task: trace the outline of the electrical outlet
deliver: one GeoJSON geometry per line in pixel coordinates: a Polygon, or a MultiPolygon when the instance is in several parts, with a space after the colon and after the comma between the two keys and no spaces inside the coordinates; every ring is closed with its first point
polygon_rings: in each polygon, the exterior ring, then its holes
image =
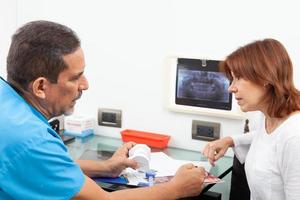
{"type": "Polygon", "coordinates": [[[192,123],[192,139],[202,140],[209,141],[215,140],[220,138],[220,123],[209,122],[196,120],[193,120],[192,123]]]}
{"type": "Polygon", "coordinates": [[[115,109],[99,108],[98,111],[98,125],[102,126],[106,126],[115,127],[121,128],[122,116],[122,111],[120,110],[115,109]]]}

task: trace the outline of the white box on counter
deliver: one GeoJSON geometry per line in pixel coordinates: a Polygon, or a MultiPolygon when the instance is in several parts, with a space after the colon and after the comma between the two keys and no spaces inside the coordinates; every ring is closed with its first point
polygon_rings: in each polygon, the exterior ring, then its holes
{"type": "Polygon", "coordinates": [[[94,134],[94,118],[85,116],[80,116],[73,115],[65,117],[64,126],[64,135],[70,135],[80,137],[85,137],[89,135],[94,134]]]}

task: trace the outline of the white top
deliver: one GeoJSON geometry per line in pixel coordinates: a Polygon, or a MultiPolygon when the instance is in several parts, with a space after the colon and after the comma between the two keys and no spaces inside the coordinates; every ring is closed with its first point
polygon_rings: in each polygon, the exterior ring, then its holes
{"type": "Polygon", "coordinates": [[[300,114],[294,114],[285,121],[275,130],[271,134],[267,134],[264,126],[257,130],[244,135],[240,135],[233,138],[235,146],[234,150],[238,159],[242,162],[245,161],[245,168],[247,179],[251,193],[251,200],[300,200],[300,114]]]}

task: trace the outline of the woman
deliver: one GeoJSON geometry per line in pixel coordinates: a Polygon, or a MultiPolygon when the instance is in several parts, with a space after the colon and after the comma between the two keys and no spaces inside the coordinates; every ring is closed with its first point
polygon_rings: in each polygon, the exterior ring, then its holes
{"type": "Polygon", "coordinates": [[[300,97],[300,93],[295,87],[293,81],[293,68],[292,63],[287,52],[282,44],[276,40],[272,39],[259,40],[238,49],[231,54],[221,63],[221,67],[227,75],[232,81],[228,90],[235,95],[236,100],[242,111],[246,112],[251,111],[261,111],[264,115],[264,126],[248,134],[232,137],[228,137],[208,143],[202,151],[212,164],[222,156],[223,156],[229,147],[233,147],[234,152],[241,162],[245,162],[245,168],[247,179],[250,189],[252,200],[281,200],[300,199],[300,97]]]}

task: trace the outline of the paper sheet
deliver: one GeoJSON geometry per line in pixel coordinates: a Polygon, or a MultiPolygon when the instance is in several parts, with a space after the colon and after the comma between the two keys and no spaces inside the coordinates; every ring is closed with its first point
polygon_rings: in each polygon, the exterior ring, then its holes
{"type": "Polygon", "coordinates": [[[181,160],[177,160],[170,157],[164,153],[162,152],[153,152],[155,153],[151,153],[150,170],[151,169],[156,171],[156,177],[169,176],[174,176],[176,172],[181,166],[185,164],[190,163],[194,164],[195,166],[199,166],[204,167],[206,171],[210,171],[211,165],[206,161],[197,161],[181,160]]]}
{"type": "MultiPolygon", "coordinates": [[[[211,165],[206,161],[197,161],[181,160],[177,160],[170,157],[164,153],[162,152],[153,152],[155,153],[151,153],[150,168],[150,169],[155,171],[156,173],[155,179],[159,182],[165,182],[165,180],[161,180],[161,178],[167,178],[174,176],[177,171],[181,166],[185,164],[190,163],[194,164],[196,166],[200,166],[204,167],[206,171],[210,171],[211,165]]],[[[141,183],[147,183],[147,181],[145,178],[145,174],[133,169],[129,168],[126,168],[122,173],[123,176],[127,178],[129,186],[130,185],[137,185],[141,183]]]]}

